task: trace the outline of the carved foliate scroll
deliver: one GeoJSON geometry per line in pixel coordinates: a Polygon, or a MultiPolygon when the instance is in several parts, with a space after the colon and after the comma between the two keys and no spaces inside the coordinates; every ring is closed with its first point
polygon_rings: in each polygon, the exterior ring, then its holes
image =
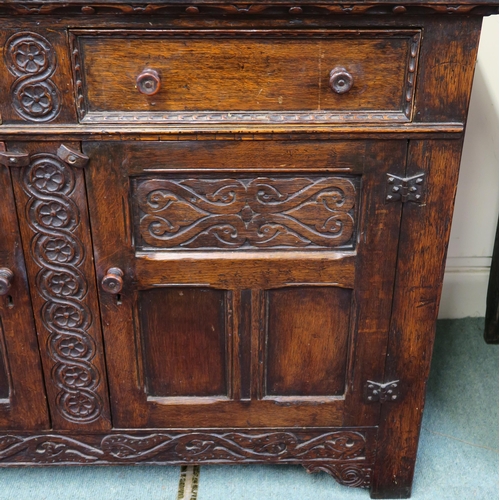
{"type": "Polygon", "coordinates": [[[139,179],[135,185],[136,212],[137,217],[136,230],[139,247],[196,249],[214,248],[233,249],[257,248],[352,247],[356,224],[355,219],[358,194],[355,180],[343,177],[277,177],[235,178],[139,179]]]}
{"type": "Polygon", "coordinates": [[[360,463],[366,466],[367,460],[367,438],[363,432],[346,430],[326,431],[314,433],[283,430],[213,431],[208,430],[196,432],[167,432],[127,434],[117,433],[74,437],[55,433],[25,436],[12,434],[0,436],[0,463],[18,463],[26,460],[32,463],[124,463],[183,462],[187,463],[201,461],[208,463],[247,463],[264,459],[270,462],[307,463],[310,469],[315,463],[319,468],[327,461],[360,463]]]}

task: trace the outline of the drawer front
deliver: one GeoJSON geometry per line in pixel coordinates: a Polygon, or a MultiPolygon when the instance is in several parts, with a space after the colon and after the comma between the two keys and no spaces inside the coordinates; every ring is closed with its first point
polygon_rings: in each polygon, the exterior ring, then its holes
{"type": "Polygon", "coordinates": [[[352,121],[411,121],[421,32],[414,30],[334,30],[285,32],[273,30],[235,31],[210,30],[188,31],[160,31],[76,30],[71,37],[78,106],[81,120],[93,122],[161,122],[182,123],[199,122],[220,123],[243,122],[259,123],[278,122],[306,123],[352,121]]]}

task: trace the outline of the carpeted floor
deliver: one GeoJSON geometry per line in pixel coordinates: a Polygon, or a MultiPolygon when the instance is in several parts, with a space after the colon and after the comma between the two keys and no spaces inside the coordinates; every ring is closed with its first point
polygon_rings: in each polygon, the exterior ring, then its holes
{"type": "MultiPolygon", "coordinates": [[[[417,500],[493,500],[499,498],[498,481],[498,346],[486,345],[482,339],[483,319],[468,318],[459,320],[443,320],[439,322],[420,443],[412,499],[417,500]]],[[[157,467],[91,467],[28,469],[0,469],[0,500],[243,500],[345,500],[370,499],[367,491],[342,487],[325,474],[308,475],[301,466],[208,466],[199,468],[157,467]]]]}

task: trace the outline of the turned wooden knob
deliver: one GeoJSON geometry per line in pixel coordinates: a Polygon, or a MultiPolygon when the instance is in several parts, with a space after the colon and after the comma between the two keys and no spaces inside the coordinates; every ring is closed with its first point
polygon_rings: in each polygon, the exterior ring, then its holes
{"type": "Polygon", "coordinates": [[[154,95],[160,90],[161,83],[160,77],[157,71],[152,69],[146,69],[136,78],[137,89],[142,93],[146,95],[154,95]]]}
{"type": "Polygon", "coordinates": [[[352,88],[353,84],[353,77],[345,68],[337,67],[330,72],[330,85],[333,91],[338,94],[342,94],[348,92],[352,88]]]}
{"type": "Polygon", "coordinates": [[[104,291],[113,294],[118,294],[122,290],[123,286],[123,276],[124,274],[122,270],[118,268],[110,268],[105,275],[102,280],[101,284],[104,291]]]}
{"type": "Polygon", "coordinates": [[[0,295],[6,295],[10,289],[14,275],[14,274],[10,269],[6,268],[0,268],[0,295]]]}

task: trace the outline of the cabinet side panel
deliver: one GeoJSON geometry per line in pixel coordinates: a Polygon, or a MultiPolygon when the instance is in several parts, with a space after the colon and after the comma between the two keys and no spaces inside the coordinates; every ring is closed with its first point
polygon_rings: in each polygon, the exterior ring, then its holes
{"type": "Polygon", "coordinates": [[[205,288],[162,288],[140,292],[140,315],[142,327],[143,348],[147,391],[149,396],[158,397],[226,395],[227,391],[225,358],[226,346],[224,292],[205,288]]]}
{"type": "Polygon", "coordinates": [[[403,209],[401,237],[399,248],[394,302],[390,328],[385,377],[384,382],[400,379],[400,397],[397,402],[382,404],[377,461],[372,489],[372,498],[406,498],[410,496],[417,449],[420,425],[424,407],[426,382],[429,373],[439,301],[452,216],[462,145],[462,140],[448,141],[416,141],[410,143],[407,172],[408,177],[424,171],[427,179],[425,204],[406,203],[403,209]]]}
{"type": "Polygon", "coordinates": [[[298,395],[302,396],[325,395],[343,395],[345,388],[345,372],[346,368],[351,290],[332,287],[299,287],[295,288],[268,291],[267,377],[267,395],[298,395]]]}

